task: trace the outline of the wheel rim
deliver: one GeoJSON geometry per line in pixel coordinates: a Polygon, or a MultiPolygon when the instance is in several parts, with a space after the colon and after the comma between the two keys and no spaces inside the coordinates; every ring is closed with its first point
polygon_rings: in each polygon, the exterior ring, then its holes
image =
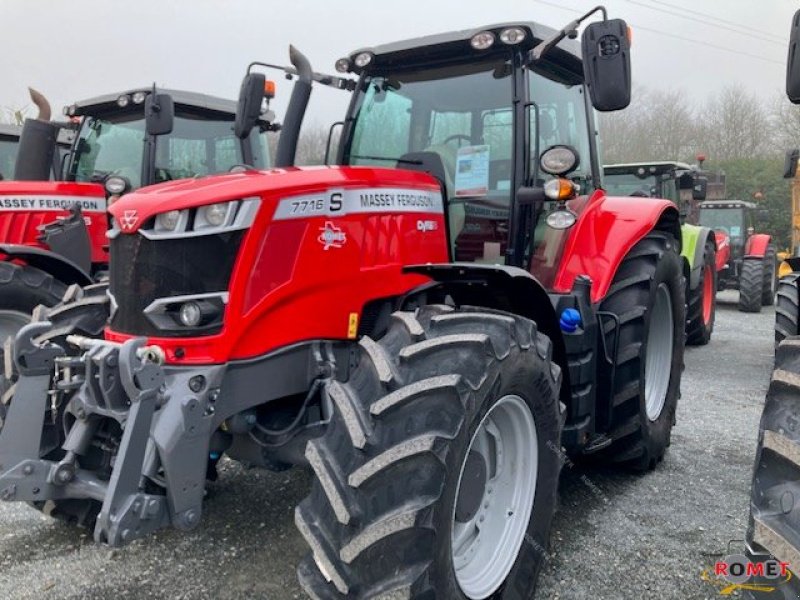
{"type": "Polygon", "coordinates": [[[14,337],[22,327],[30,322],[30,315],[18,311],[8,310],[0,310],[0,348],[8,337],[14,337]]]}
{"type": "Polygon", "coordinates": [[[456,503],[452,516],[451,555],[458,583],[463,593],[472,600],[483,600],[495,592],[507,577],[516,560],[526,532],[533,507],[538,471],[538,440],[534,418],[528,406],[522,398],[516,395],[507,395],[500,399],[485,415],[472,438],[460,471],[456,493],[456,503]]]}
{"type": "Polygon", "coordinates": [[[704,269],[703,296],[702,302],[703,320],[704,325],[708,325],[711,319],[714,298],[713,281],[713,272],[711,267],[707,265],[704,269]]]}
{"type": "Polygon", "coordinates": [[[657,287],[654,304],[651,311],[646,349],[645,376],[645,396],[647,417],[652,421],[657,420],[661,414],[665,403],[669,384],[672,362],[673,338],[673,320],[672,303],[668,287],[664,282],[657,287]]]}

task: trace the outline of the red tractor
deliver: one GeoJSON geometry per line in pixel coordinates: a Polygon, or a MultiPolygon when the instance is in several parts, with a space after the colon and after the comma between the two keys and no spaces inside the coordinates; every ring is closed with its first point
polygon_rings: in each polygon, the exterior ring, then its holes
{"type": "MultiPolygon", "coordinates": [[[[272,470],[307,464],[315,474],[310,495],[297,506],[295,522],[312,551],[299,567],[300,584],[313,598],[421,597],[455,599],[531,597],[546,553],[564,452],[645,471],[663,459],[674,423],[683,359],[685,305],[679,210],[668,200],[608,197],[602,189],[593,111],[623,109],[630,101],[628,28],[622,20],[603,20],[585,26],[581,48],[572,40],[583,17],[558,32],[534,23],[513,23],[431,36],[358,50],[336,62],[342,77],[315,76],[304,56],[292,48],[293,71],[298,74],[272,171],[249,171],[161,185],[131,193],[112,205],[110,288],[106,297],[91,289],[20,330],[13,349],[18,375],[0,439],[0,499],[25,501],[54,516],[93,526],[95,540],[117,547],[167,525],[190,530],[201,521],[206,484],[222,455],[272,470]],[[314,78],[353,92],[338,151],[338,167],[293,168],[298,133],[314,78]],[[105,321],[100,306],[111,318],[101,336],[86,336],[86,322],[105,321]]],[[[243,83],[236,130],[246,132],[260,115],[264,75],[250,72],[243,83]]]]}
{"type": "Polygon", "coordinates": [[[136,89],[90,99],[65,107],[65,114],[73,120],[72,124],[28,120],[23,131],[12,181],[0,181],[0,343],[29,321],[32,309],[39,304],[50,306],[60,302],[69,284],[87,285],[105,275],[108,269],[107,199],[152,183],[224,172],[242,163],[263,167],[269,163],[265,137],[257,133],[269,127],[265,121],[258,122],[255,134],[242,140],[234,135],[235,102],[189,92],[136,89]],[[74,133],[71,150],[64,155],[57,139],[69,126],[74,133]],[[59,181],[52,181],[54,170],[59,181]]]}
{"type": "Polygon", "coordinates": [[[722,250],[719,257],[718,290],[739,289],[739,310],[746,312],[760,312],[762,306],[773,306],[777,284],[777,265],[776,250],[770,235],[756,232],[756,224],[766,219],[766,209],[760,208],[754,203],[736,200],[715,200],[700,203],[699,224],[714,230],[717,238],[717,244],[722,250]]]}

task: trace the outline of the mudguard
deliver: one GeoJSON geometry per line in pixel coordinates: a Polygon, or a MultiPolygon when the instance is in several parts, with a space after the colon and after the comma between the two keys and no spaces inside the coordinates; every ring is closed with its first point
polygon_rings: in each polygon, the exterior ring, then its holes
{"type": "Polygon", "coordinates": [[[561,387],[562,401],[570,397],[569,371],[564,341],[556,312],[546,290],[536,278],[522,269],[510,266],[472,263],[454,263],[414,265],[403,268],[404,272],[421,274],[444,284],[448,293],[459,304],[479,306],[501,310],[528,318],[536,322],[538,329],[552,340],[553,347],[553,359],[561,368],[564,381],[561,387]]]}
{"type": "Polygon", "coordinates": [[[700,277],[702,270],[706,243],[710,240],[716,249],[717,245],[717,241],[710,228],[687,224],[681,225],[682,243],[682,249],[681,254],[688,261],[690,269],[690,274],[689,289],[695,289],[699,283],[700,277]]]}
{"type": "Polygon", "coordinates": [[[752,234],[747,240],[745,246],[745,258],[756,257],[764,257],[766,253],[767,247],[771,242],[771,237],[767,234],[752,234]]]}
{"type": "Polygon", "coordinates": [[[623,197],[608,197],[601,189],[592,195],[571,231],[565,245],[562,260],[554,281],[554,291],[562,293],[569,293],[577,276],[586,275],[592,279],[591,299],[595,304],[605,297],[620,264],[628,252],[651,231],[658,228],[673,234],[680,246],[681,234],[678,209],[671,201],[662,199],[623,197]]]}
{"type": "Polygon", "coordinates": [[[83,286],[93,283],[91,276],[79,266],[73,262],[54,252],[36,247],[11,244],[0,244],[0,256],[5,260],[18,260],[47,273],[62,282],[69,285],[74,283],[83,286]]]}
{"type": "Polygon", "coordinates": [[[719,273],[729,263],[731,255],[730,237],[725,233],[721,231],[714,231],[717,249],[716,262],[716,269],[719,273]]]}

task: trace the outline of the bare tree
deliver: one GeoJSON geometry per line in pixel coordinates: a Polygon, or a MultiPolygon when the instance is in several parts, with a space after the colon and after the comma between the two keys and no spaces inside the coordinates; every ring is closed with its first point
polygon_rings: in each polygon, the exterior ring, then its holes
{"type": "Polygon", "coordinates": [[[776,152],[771,140],[772,134],[770,126],[769,107],[757,95],[747,92],[740,86],[727,86],[716,97],[709,100],[704,107],[698,125],[700,136],[699,144],[708,155],[720,161],[768,156],[776,152]]]}

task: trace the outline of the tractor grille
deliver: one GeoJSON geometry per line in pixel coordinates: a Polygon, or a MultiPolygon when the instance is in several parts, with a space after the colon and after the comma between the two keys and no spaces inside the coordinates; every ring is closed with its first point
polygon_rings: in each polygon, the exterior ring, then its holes
{"type": "Polygon", "coordinates": [[[217,333],[221,326],[211,329],[205,328],[200,332],[193,329],[165,331],[157,328],[146,317],[143,312],[155,299],[177,296],[226,291],[245,230],[240,230],[212,235],[171,239],[150,240],[139,234],[121,234],[111,240],[110,286],[118,307],[111,321],[111,328],[116,332],[147,336],[178,337],[192,337],[217,333]]]}

